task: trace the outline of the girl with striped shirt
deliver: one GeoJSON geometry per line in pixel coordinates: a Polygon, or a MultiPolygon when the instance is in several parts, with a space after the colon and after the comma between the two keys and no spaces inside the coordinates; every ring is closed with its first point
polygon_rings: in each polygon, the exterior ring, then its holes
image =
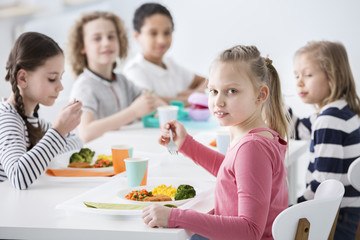
{"type": "Polygon", "coordinates": [[[44,172],[52,159],[59,153],[80,148],[82,144],[79,138],[70,133],[80,122],[82,102],[75,101],[71,102],[60,111],[52,125],[38,118],[39,103],[48,106],[53,105],[63,87],[61,81],[61,77],[64,71],[64,57],[63,52],[56,42],[42,34],[34,32],[28,32],[22,34],[17,40],[9,56],[6,67],[7,73],[5,79],[10,82],[13,91],[7,101],[0,102],[0,183],[8,179],[16,189],[26,189],[44,172]]]}
{"type": "Polygon", "coordinates": [[[294,71],[297,82],[297,91],[302,101],[308,104],[314,104],[318,112],[308,118],[300,119],[294,116],[295,132],[295,139],[310,139],[310,162],[308,168],[306,181],[307,187],[303,195],[299,198],[298,202],[313,199],[316,190],[320,183],[328,179],[337,179],[345,185],[345,193],[341,205],[334,239],[354,239],[360,216],[360,192],[356,191],[350,184],[347,177],[349,165],[360,156],[360,103],[345,47],[341,43],[325,41],[314,41],[301,48],[296,52],[294,60],[294,71]]]}

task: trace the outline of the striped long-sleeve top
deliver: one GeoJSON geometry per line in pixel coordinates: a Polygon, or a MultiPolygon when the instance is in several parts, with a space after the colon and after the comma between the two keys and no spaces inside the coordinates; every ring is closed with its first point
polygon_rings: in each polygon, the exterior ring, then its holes
{"type": "Polygon", "coordinates": [[[337,100],[323,107],[319,114],[313,115],[308,118],[300,119],[292,115],[293,122],[295,125],[295,139],[310,139],[310,161],[306,176],[306,189],[303,195],[298,200],[298,202],[313,199],[315,191],[321,182],[328,179],[336,179],[342,182],[345,188],[345,193],[340,207],[360,207],[360,192],[354,189],[348,180],[347,172],[351,163],[360,156],[360,119],[356,113],[352,112],[345,100],[337,100]]]}
{"type": "Polygon", "coordinates": [[[8,179],[16,189],[26,189],[44,172],[45,172],[50,161],[59,153],[78,149],[82,147],[82,142],[75,134],[70,133],[64,138],[54,129],[51,128],[51,124],[33,117],[29,117],[28,121],[36,127],[40,124],[40,125],[46,132],[42,139],[29,151],[26,150],[30,145],[27,128],[25,123],[12,104],[5,102],[0,102],[0,183],[8,179]]]}

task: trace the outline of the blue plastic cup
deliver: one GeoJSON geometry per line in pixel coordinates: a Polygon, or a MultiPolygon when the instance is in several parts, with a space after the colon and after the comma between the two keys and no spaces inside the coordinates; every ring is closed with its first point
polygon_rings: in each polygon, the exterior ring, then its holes
{"type": "Polygon", "coordinates": [[[131,187],[143,186],[147,185],[147,180],[148,164],[149,158],[128,158],[124,160],[126,168],[127,178],[128,182],[128,186],[131,187]]]}

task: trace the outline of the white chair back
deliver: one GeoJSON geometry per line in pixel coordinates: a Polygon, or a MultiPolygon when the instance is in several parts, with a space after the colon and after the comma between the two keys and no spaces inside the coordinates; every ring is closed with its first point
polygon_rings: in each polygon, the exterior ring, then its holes
{"type": "Polygon", "coordinates": [[[354,161],[353,161],[349,167],[348,172],[348,179],[351,185],[358,191],[360,191],[360,158],[358,158],[354,161]]]}
{"type": "MultiPolygon", "coordinates": [[[[358,158],[352,162],[349,167],[348,172],[348,179],[351,185],[358,191],[360,191],[360,158],[358,158]]],[[[358,226],[355,239],[360,239],[360,223],[359,221],[358,226]]]]}
{"type": "Polygon", "coordinates": [[[339,180],[330,179],[321,183],[317,189],[314,199],[300,203],[286,209],[278,215],[274,221],[272,228],[272,233],[275,240],[284,240],[295,239],[299,220],[305,217],[310,222],[310,226],[308,238],[310,240],[315,240],[328,239],[332,227],[338,211],[345,190],[343,185],[339,180]]]}
{"type": "Polygon", "coordinates": [[[339,181],[334,179],[329,179],[320,184],[317,189],[315,193],[314,199],[328,199],[332,197],[335,197],[339,198],[340,196],[340,202],[344,194],[344,188],[343,184],[339,181]]]}

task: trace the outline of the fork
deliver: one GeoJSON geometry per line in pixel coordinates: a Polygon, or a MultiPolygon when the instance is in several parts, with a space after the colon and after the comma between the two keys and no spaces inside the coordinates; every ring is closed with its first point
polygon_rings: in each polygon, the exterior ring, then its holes
{"type": "Polygon", "coordinates": [[[169,129],[170,139],[170,143],[169,141],[167,148],[168,146],[168,149],[169,153],[173,155],[177,155],[178,153],[178,148],[174,141],[173,140],[172,131],[173,130],[169,129]]]}

